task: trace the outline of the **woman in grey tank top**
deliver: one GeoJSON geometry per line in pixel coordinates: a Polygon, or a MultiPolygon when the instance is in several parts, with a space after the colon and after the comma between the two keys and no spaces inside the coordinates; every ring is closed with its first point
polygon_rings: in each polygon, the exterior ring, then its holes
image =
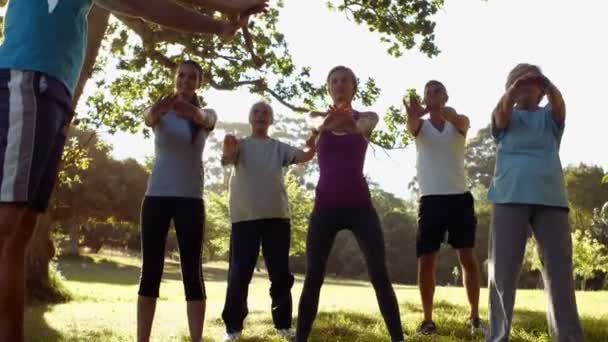
{"type": "Polygon", "coordinates": [[[141,271],[137,316],[138,327],[137,334],[137,341],[149,341],[150,333],[164,265],[165,244],[171,220],[173,220],[179,245],[180,259],[187,304],[187,312],[191,337],[191,341],[201,341],[205,309],[205,293],[201,260],[204,224],[204,207],[202,198],[203,178],[202,154],[207,136],[215,127],[216,115],[212,110],[202,110],[195,91],[202,84],[202,68],[194,61],[184,61],[178,67],[175,78],[175,93],[160,99],[144,113],[145,123],[155,131],[155,159],[146,194],[142,204],[141,221],[141,232],[143,265],[141,271]]]}

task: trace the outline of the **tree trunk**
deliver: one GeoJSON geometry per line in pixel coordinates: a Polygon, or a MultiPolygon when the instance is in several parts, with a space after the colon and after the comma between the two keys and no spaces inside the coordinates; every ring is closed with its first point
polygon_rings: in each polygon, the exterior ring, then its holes
{"type": "Polygon", "coordinates": [[[64,290],[60,289],[50,276],[49,264],[55,255],[55,247],[50,239],[51,221],[49,215],[45,214],[40,216],[35,230],[27,249],[26,258],[26,280],[27,296],[28,300],[44,302],[61,302],[66,300],[68,296],[64,290]]]}
{"type": "MultiPolygon", "coordinates": [[[[26,260],[26,273],[27,295],[28,299],[45,302],[58,302],[68,300],[69,296],[66,291],[62,289],[56,278],[51,276],[49,269],[50,262],[55,254],[55,247],[50,239],[51,221],[49,215],[45,214],[40,216],[35,232],[29,245],[26,260]]],[[[94,6],[88,16],[89,25],[88,43],[85,60],[78,84],[73,98],[75,107],[88,80],[92,74],[96,58],[107,28],[109,20],[109,12],[98,7],[94,6]]]]}
{"type": "Polygon", "coordinates": [[[72,222],[69,226],[69,238],[65,247],[61,252],[62,255],[73,256],[79,256],[79,251],[80,229],[80,225],[76,222],[72,222]]]}

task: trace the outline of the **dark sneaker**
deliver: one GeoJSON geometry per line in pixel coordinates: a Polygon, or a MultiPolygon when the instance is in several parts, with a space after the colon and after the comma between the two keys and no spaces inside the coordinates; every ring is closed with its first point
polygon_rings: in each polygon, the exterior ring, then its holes
{"type": "Polygon", "coordinates": [[[421,324],[417,330],[418,333],[425,335],[436,335],[437,333],[437,329],[435,323],[432,321],[426,321],[421,323],[421,324]]]}
{"type": "Polygon", "coordinates": [[[469,318],[468,322],[469,328],[470,326],[470,331],[472,335],[483,334],[481,335],[485,334],[485,328],[480,318],[476,317],[477,318],[469,318]]]}

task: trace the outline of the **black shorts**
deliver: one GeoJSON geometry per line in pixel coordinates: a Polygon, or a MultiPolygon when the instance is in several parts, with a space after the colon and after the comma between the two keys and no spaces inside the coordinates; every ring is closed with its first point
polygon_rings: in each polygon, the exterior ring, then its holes
{"type": "Polygon", "coordinates": [[[470,248],[474,247],[476,226],[477,222],[474,209],[474,199],[470,192],[462,194],[438,195],[423,196],[420,200],[418,215],[418,227],[416,247],[416,251],[417,257],[427,254],[432,254],[438,251],[442,242],[446,241],[446,232],[447,234],[447,241],[453,248],[457,249],[470,248]]]}
{"type": "Polygon", "coordinates": [[[62,82],[41,72],[0,69],[0,203],[13,203],[22,204],[39,212],[44,212],[47,208],[59,169],[68,127],[73,115],[71,96],[62,82]]]}

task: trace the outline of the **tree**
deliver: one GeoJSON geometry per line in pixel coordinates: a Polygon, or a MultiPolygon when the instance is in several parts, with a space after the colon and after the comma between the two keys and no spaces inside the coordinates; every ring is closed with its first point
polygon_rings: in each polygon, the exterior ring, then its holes
{"type": "Polygon", "coordinates": [[[604,203],[608,201],[608,184],[602,184],[602,180],[605,172],[600,166],[592,165],[582,163],[578,165],[566,167],[564,171],[564,176],[566,184],[569,201],[572,206],[579,208],[591,216],[595,208],[601,208],[604,203]]]}
{"type": "Polygon", "coordinates": [[[285,178],[286,187],[291,215],[291,244],[290,255],[299,255],[305,252],[306,237],[308,229],[308,221],[313,208],[313,200],[305,188],[298,180],[296,175],[290,171],[285,178]]]}
{"type": "MultiPolygon", "coordinates": [[[[140,19],[116,16],[111,20],[107,11],[95,6],[89,14],[89,32],[87,53],[75,96],[76,105],[88,80],[92,78],[96,80],[97,91],[87,99],[88,115],[79,119],[79,127],[96,130],[104,126],[111,132],[121,131],[136,132],[141,128],[140,114],[145,105],[169,91],[171,75],[176,66],[176,61],[187,56],[200,62],[205,72],[205,88],[228,90],[246,86],[251,92],[272,97],[292,110],[301,112],[309,110],[323,102],[325,95],[324,85],[315,85],[310,79],[310,67],[296,67],[290,54],[285,36],[277,29],[278,18],[284,2],[280,1],[267,14],[249,23],[249,30],[253,36],[256,54],[266,61],[260,68],[250,59],[241,32],[233,41],[212,36],[187,34],[162,28],[140,19]],[[117,68],[118,76],[113,80],[101,71],[108,61],[117,68]]],[[[405,50],[417,47],[430,58],[440,53],[434,42],[435,24],[431,18],[443,5],[443,0],[382,1],[360,0],[328,0],[328,9],[344,13],[357,24],[367,26],[370,31],[377,32],[382,42],[388,45],[388,53],[399,57],[405,50]]],[[[369,105],[375,101],[380,92],[371,79],[366,81],[358,94],[364,105],[369,105]]],[[[49,245],[48,235],[50,228],[41,230],[40,225],[32,241],[32,246],[49,245]]],[[[204,13],[211,14],[209,10],[196,6],[196,1],[184,0],[179,3],[204,13]]],[[[37,248],[31,248],[30,256],[43,252],[37,248]]],[[[48,274],[31,268],[28,274],[48,274]]],[[[1,0],[0,6],[5,7],[7,1],[1,0]]]]}
{"type": "MultiPolygon", "coordinates": [[[[573,249],[572,251],[573,271],[576,277],[580,278],[580,288],[585,291],[587,281],[591,279],[601,272],[608,272],[608,248],[593,237],[589,231],[575,230],[572,234],[572,239],[573,249]]],[[[542,269],[542,260],[539,256],[537,244],[534,239],[530,239],[526,248],[526,252],[525,261],[528,269],[539,271],[542,269]]]]}
{"type": "MultiPolygon", "coordinates": [[[[176,66],[176,61],[186,56],[200,62],[205,72],[205,88],[229,90],[246,86],[251,92],[269,96],[295,111],[307,111],[322,103],[325,97],[324,85],[315,85],[310,79],[310,68],[296,66],[290,54],[285,36],[276,29],[283,1],[279,1],[266,15],[257,18],[248,25],[255,44],[255,51],[265,62],[259,69],[250,59],[240,32],[233,41],[212,36],[186,34],[160,28],[142,20],[120,16],[110,22],[102,55],[111,54],[112,64],[117,65],[119,76],[115,79],[97,78],[98,91],[88,100],[91,110],[88,117],[82,123],[86,125],[103,125],[113,129],[133,131],[140,127],[138,117],[144,105],[170,90],[172,72],[176,66]]],[[[378,32],[382,42],[389,44],[388,53],[399,57],[404,50],[417,47],[430,57],[440,53],[434,43],[434,23],[431,18],[443,6],[442,1],[386,1],[382,2],[364,0],[360,1],[330,1],[330,10],[344,12],[358,24],[367,26],[371,31],[378,32]]],[[[366,80],[359,95],[364,104],[372,104],[380,93],[373,80],[366,80]]],[[[101,70],[104,60],[96,66],[92,54],[85,62],[85,70],[101,70]]],[[[198,11],[210,13],[209,11],[195,6],[198,11]]],[[[190,0],[182,2],[185,6],[194,2],[190,0]]]]}
{"type": "Polygon", "coordinates": [[[496,145],[491,133],[491,124],[478,131],[477,135],[468,142],[465,158],[465,165],[467,170],[469,183],[471,187],[479,184],[487,189],[489,188],[494,174],[494,170],[496,159],[496,145]]]}

